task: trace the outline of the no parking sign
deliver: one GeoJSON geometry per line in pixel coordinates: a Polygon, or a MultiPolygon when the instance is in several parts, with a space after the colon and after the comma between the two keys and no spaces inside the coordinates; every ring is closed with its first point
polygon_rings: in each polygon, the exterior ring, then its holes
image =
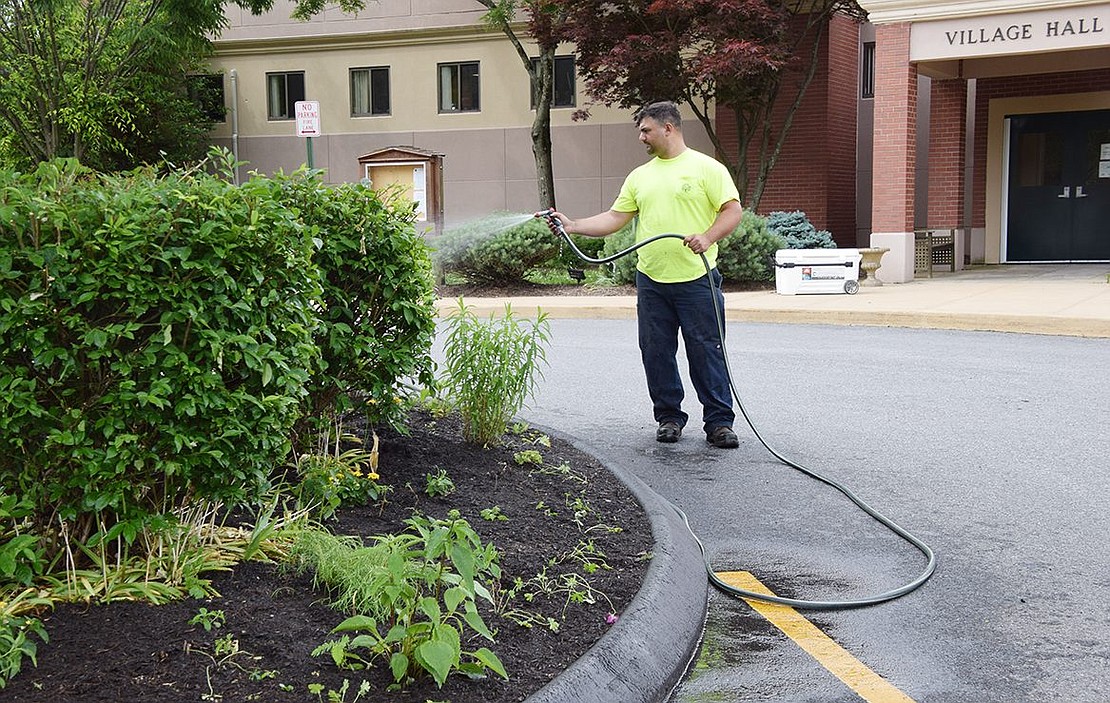
{"type": "Polygon", "coordinates": [[[319,101],[296,101],[295,107],[296,137],[316,137],[321,135],[320,122],[319,101]]]}

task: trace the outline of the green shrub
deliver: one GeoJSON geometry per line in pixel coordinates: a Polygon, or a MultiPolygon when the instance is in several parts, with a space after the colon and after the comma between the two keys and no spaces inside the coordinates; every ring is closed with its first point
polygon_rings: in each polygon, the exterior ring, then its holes
{"type": "Polygon", "coordinates": [[[401,406],[396,400],[404,383],[411,379],[422,385],[431,385],[433,364],[430,353],[435,330],[435,301],[429,248],[413,226],[415,216],[411,205],[401,205],[399,199],[380,198],[378,193],[360,184],[324,185],[316,175],[302,171],[281,180],[283,199],[317,243],[312,263],[319,269],[324,305],[317,311],[318,321],[314,339],[321,352],[321,365],[310,379],[306,415],[298,430],[304,446],[312,440],[309,424],[331,424],[332,418],[353,407],[356,398],[363,401],[372,421],[399,421],[401,406]]]}
{"type": "Polygon", "coordinates": [[[511,213],[497,212],[487,217],[449,230],[435,241],[435,259],[445,273],[455,272],[463,275],[472,281],[498,284],[523,282],[525,273],[550,261],[559,255],[561,239],[552,235],[546,224],[537,218],[530,218],[523,222],[511,213]]]}
{"type": "Polygon", "coordinates": [[[44,163],[31,175],[0,171],[0,486],[34,502],[37,532],[66,523],[67,537],[79,541],[124,521],[133,526],[154,514],[167,514],[193,497],[235,502],[261,492],[272,468],[287,456],[290,430],[300,411],[310,373],[319,361],[312,334],[321,299],[307,230],[285,204],[282,181],[257,177],[235,188],[226,169],[222,178],[199,171],[159,175],[147,169],[116,176],[94,174],[71,161],[44,163]]]}
{"type": "Polygon", "coordinates": [[[733,281],[765,281],[771,279],[774,275],[771,263],[776,251],[785,247],[783,239],[769,232],[765,219],[753,212],[745,210],[740,224],[732,234],[718,242],[718,268],[725,280],[733,281]]]}
{"type": "Polygon", "coordinates": [[[482,321],[460,299],[457,311],[446,322],[448,331],[444,349],[446,363],[442,386],[446,390],[449,402],[460,412],[464,425],[464,438],[469,442],[486,445],[498,439],[505,433],[509,423],[533,391],[540,364],[546,361],[545,343],[549,340],[549,328],[545,314],[529,324],[520,321],[507,305],[502,318],[482,321]]]}
{"type": "MultiPolygon", "coordinates": [[[[571,239],[576,247],[589,258],[594,259],[602,258],[606,239],[597,237],[588,237],[580,235],[571,235],[571,239]]],[[[572,268],[583,269],[593,265],[581,259],[563,240],[557,261],[558,265],[563,268],[572,268]]]]}
{"type": "Polygon", "coordinates": [[[767,217],[767,229],[772,233],[782,238],[788,249],[836,248],[836,244],[829,232],[824,230],[817,231],[808,219],[804,212],[798,211],[789,212],[778,211],[770,213],[767,217]]]}
{"type": "MultiPolygon", "coordinates": [[[[635,219],[616,232],[604,238],[604,245],[602,251],[603,257],[611,256],[634,245],[635,241],[635,219]]],[[[616,283],[634,284],[636,279],[636,269],[638,261],[638,252],[633,252],[610,263],[611,277],[616,283]]]]}

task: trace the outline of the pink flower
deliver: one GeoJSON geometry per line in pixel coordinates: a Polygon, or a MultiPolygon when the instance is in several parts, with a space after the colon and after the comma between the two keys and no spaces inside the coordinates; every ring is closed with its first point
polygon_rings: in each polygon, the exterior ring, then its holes
{"type": "Polygon", "coordinates": [[[606,625],[611,625],[615,624],[618,620],[619,616],[613,613],[608,613],[605,618],[606,625]]]}

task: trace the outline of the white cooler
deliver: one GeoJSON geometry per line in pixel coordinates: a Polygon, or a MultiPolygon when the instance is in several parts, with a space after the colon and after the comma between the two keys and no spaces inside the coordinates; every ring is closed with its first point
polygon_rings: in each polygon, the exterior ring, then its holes
{"type": "Polygon", "coordinates": [[[776,289],[778,294],[788,295],[801,294],[836,294],[841,293],[854,294],[858,291],[859,265],[862,258],[857,248],[834,248],[830,249],[781,249],[776,252],[774,264],[776,269],[776,289]]]}

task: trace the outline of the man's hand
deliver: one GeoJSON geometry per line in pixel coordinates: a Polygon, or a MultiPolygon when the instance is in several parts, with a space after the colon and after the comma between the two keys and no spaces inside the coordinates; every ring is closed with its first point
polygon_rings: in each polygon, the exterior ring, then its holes
{"type": "Polygon", "coordinates": [[[705,233],[687,236],[684,240],[684,244],[695,254],[702,254],[706,252],[714,242],[709,238],[705,233]]]}
{"type": "Polygon", "coordinates": [[[534,213],[535,217],[543,219],[552,233],[557,236],[561,236],[565,232],[569,231],[570,221],[565,215],[552,209],[547,210],[534,213]]]}

